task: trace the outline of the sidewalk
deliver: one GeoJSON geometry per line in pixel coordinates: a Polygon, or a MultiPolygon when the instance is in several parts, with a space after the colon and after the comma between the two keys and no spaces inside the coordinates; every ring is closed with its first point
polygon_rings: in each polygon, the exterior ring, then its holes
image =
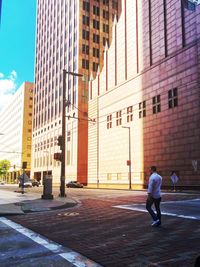
{"type": "Polygon", "coordinates": [[[0,188],[0,216],[9,215],[22,215],[26,213],[33,212],[37,212],[48,211],[61,208],[67,208],[72,207],[78,204],[76,201],[68,197],[64,198],[62,198],[58,196],[54,196],[54,199],[43,199],[41,198],[41,194],[37,193],[30,193],[32,192],[22,194],[21,191],[16,191],[14,192],[2,190],[0,188]]]}

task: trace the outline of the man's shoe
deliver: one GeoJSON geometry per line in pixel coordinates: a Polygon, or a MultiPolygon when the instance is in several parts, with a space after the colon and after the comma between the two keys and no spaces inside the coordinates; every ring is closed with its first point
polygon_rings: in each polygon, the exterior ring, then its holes
{"type": "Polygon", "coordinates": [[[161,221],[159,219],[159,223],[158,221],[157,226],[161,226],[161,221]]]}
{"type": "Polygon", "coordinates": [[[153,222],[151,225],[152,227],[159,226],[157,225],[161,222],[158,220],[154,221],[153,222]]]}

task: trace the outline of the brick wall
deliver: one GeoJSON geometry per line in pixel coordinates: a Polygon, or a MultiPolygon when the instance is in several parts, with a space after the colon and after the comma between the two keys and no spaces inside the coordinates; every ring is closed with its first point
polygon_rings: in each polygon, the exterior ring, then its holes
{"type": "MultiPolygon", "coordinates": [[[[133,186],[146,184],[149,165],[156,165],[164,178],[164,185],[170,185],[170,174],[172,170],[177,170],[181,178],[179,184],[183,186],[200,186],[199,173],[199,168],[195,171],[191,161],[195,160],[200,164],[200,135],[199,84],[199,67],[200,7],[198,6],[195,12],[187,10],[181,5],[181,1],[172,0],[168,1],[127,1],[122,4],[122,16],[113,30],[113,40],[110,48],[106,51],[107,55],[103,70],[93,83],[93,95],[89,105],[89,114],[94,114],[94,104],[99,113],[99,145],[97,153],[99,157],[99,182],[106,185],[128,184],[128,167],[126,163],[128,155],[128,132],[120,126],[124,125],[130,127],[131,133],[131,146],[132,180],[133,186]],[[169,109],[169,90],[177,89],[178,99],[178,106],[169,109]],[[153,99],[156,95],[160,97],[160,112],[153,114],[153,99]],[[139,106],[145,101],[146,117],[139,118],[139,106]],[[127,123],[127,110],[129,106],[133,106],[133,121],[127,123]],[[116,111],[122,110],[122,124],[117,126],[116,111]],[[107,118],[108,114],[112,114],[112,128],[107,130],[107,118]],[[117,178],[119,173],[124,174],[122,179],[117,178]],[[95,105],[97,97],[99,105],[95,105]],[[125,64],[127,64],[127,78],[126,71],[125,64]],[[105,88],[107,83],[107,92],[105,88]]],[[[89,156],[88,161],[90,171],[92,167],[90,153],[92,141],[89,141],[89,156]]],[[[93,138],[89,126],[89,139],[93,138]]],[[[89,183],[91,178],[89,170],[89,183]]]]}

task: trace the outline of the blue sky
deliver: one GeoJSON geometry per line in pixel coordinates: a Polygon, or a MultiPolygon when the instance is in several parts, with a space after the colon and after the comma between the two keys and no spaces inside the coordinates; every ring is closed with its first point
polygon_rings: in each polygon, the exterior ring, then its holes
{"type": "Polygon", "coordinates": [[[34,66],[35,44],[35,35],[36,13],[36,0],[2,0],[2,8],[0,32],[0,109],[8,101],[11,96],[20,86],[24,81],[34,82],[34,66]]]}

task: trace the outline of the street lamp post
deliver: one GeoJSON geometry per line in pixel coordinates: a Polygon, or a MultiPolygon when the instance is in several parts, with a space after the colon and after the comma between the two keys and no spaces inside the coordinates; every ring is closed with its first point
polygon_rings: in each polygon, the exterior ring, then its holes
{"type": "Polygon", "coordinates": [[[129,130],[129,159],[127,163],[129,163],[126,165],[129,165],[129,189],[130,191],[132,186],[131,175],[131,134],[130,127],[128,126],[122,126],[122,128],[125,128],[129,130]]]}
{"type": "Polygon", "coordinates": [[[66,74],[78,77],[82,77],[84,75],[76,73],[67,71],[64,68],[63,70],[63,92],[62,111],[62,137],[61,156],[62,154],[61,161],[61,168],[60,187],[60,197],[64,197],[66,196],[65,193],[65,151],[66,139],[65,141],[66,123],[65,119],[66,117],[66,104],[67,100],[70,104],[70,100],[68,99],[66,99],[66,74]]]}

